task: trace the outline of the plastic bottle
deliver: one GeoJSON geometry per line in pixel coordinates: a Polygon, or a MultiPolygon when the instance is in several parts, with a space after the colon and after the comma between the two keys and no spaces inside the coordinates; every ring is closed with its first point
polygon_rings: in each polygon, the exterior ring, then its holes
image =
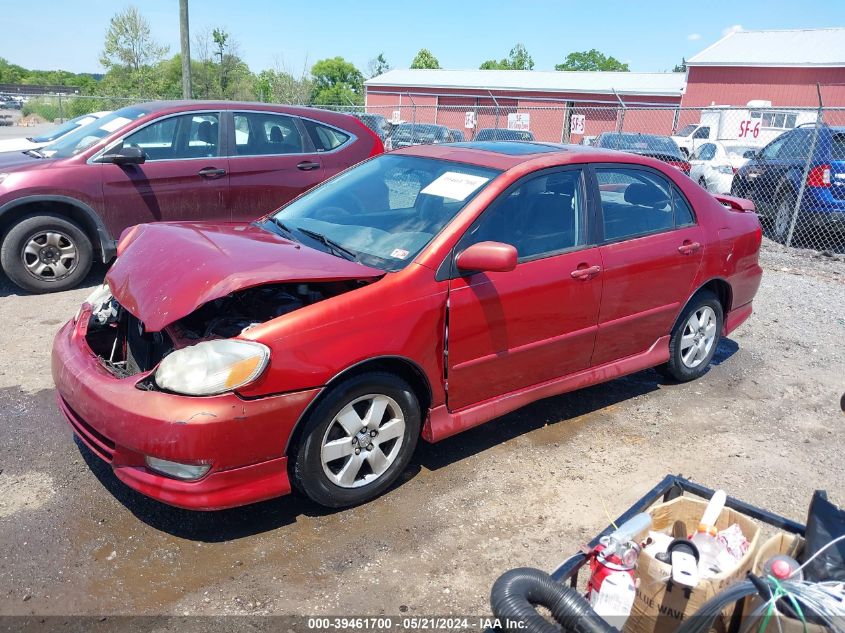
{"type": "Polygon", "coordinates": [[[714,570],[720,570],[719,560],[724,552],[724,546],[716,539],[717,531],[715,524],[725,504],[727,494],[722,490],[717,490],[707,505],[697,529],[691,540],[696,546],[699,552],[699,569],[703,578],[714,574],[714,570]]]}
{"type": "Polygon", "coordinates": [[[799,570],[797,574],[794,573],[799,569],[800,565],[795,559],[789,556],[781,554],[772,557],[765,562],[763,568],[764,575],[770,575],[779,580],[790,580],[798,582],[803,580],[803,572],[799,570]]]}

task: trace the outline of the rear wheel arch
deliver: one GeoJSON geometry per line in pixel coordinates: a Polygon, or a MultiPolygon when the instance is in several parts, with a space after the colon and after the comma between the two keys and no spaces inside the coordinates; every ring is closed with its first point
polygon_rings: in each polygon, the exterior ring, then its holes
{"type": "Polygon", "coordinates": [[[330,392],[334,386],[354,376],[372,373],[387,373],[398,377],[405,381],[412,389],[420,406],[420,415],[423,422],[426,418],[426,412],[432,406],[433,394],[430,382],[424,370],[415,362],[405,357],[397,356],[384,356],[365,360],[352,365],[341,371],[328,381],[318,395],[306,408],[297,421],[285,447],[285,455],[289,455],[292,448],[298,446],[308,417],[315,408],[330,392]]]}
{"type": "Polygon", "coordinates": [[[82,229],[97,250],[103,262],[107,262],[112,259],[115,253],[115,243],[99,216],[90,206],[76,199],[64,196],[28,196],[11,201],[0,208],[0,236],[4,237],[17,222],[27,216],[42,214],[52,214],[57,215],[75,223],[82,229]]]}
{"type": "Polygon", "coordinates": [[[730,311],[733,299],[733,291],[730,283],[721,278],[712,278],[699,286],[695,291],[691,293],[689,298],[680,309],[673,324],[671,332],[673,331],[687,308],[702,292],[711,292],[717,297],[722,307],[724,316],[730,311]]]}

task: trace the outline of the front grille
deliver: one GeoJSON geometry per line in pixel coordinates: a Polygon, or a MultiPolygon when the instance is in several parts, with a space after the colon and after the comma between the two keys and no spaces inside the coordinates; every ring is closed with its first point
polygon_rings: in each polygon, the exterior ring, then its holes
{"type": "Polygon", "coordinates": [[[81,418],[69,405],[64,399],[60,397],[59,404],[66,418],[76,434],[94,453],[107,462],[111,463],[115,449],[115,443],[95,429],[81,418]]]}

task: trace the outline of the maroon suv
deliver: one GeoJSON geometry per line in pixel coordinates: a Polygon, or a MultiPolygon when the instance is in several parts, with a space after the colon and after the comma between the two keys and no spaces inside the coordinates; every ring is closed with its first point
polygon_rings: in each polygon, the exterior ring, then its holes
{"type": "Polygon", "coordinates": [[[7,276],[20,287],[36,293],[72,288],[85,277],[95,256],[107,262],[114,257],[116,240],[126,227],[144,222],[178,220],[240,221],[254,219],[278,207],[339,171],[383,151],[382,141],[353,116],[311,108],[228,102],[151,102],[120,109],[42,149],[0,156],[0,261],[7,276]]]}

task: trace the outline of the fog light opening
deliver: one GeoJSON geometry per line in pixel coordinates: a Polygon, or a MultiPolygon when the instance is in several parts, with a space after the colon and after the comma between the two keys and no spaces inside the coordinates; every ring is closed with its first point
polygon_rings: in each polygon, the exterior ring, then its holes
{"type": "Polygon", "coordinates": [[[148,468],[153,471],[166,476],[186,481],[197,480],[201,478],[207,473],[210,468],[211,464],[185,464],[157,458],[150,456],[146,456],[145,461],[148,468]]]}

